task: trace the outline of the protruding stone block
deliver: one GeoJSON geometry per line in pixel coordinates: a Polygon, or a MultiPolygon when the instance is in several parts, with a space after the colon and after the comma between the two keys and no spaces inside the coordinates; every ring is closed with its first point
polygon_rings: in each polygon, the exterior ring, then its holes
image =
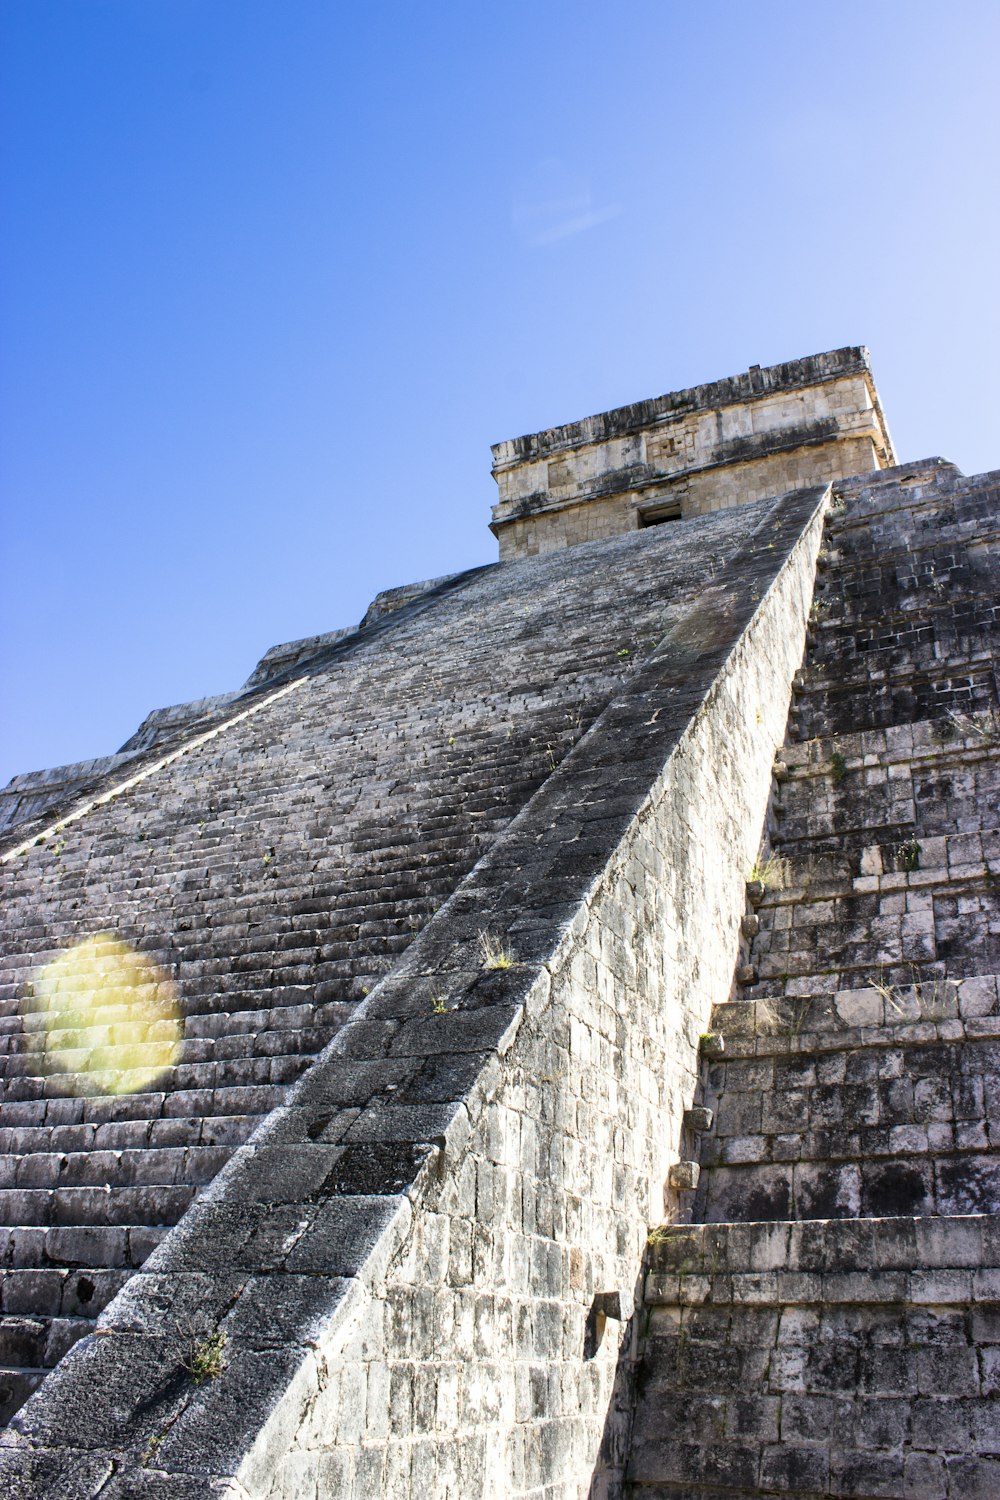
{"type": "Polygon", "coordinates": [[[685,1160],[674,1163],[670,1168],[668,1175],[668,1185],[675,1192],[692,1191],[697,1188],[700,1174],[700,1168],[697,1162],[690,1160],[685,1160]]]}

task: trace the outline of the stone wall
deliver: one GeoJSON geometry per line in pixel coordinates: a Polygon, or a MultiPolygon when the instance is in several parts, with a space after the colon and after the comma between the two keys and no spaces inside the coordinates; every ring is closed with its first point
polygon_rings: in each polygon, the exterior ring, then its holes
{"type": "Polygon", "coordinates": [[[748,462],[731,461],[719,466],[690,473],[671,483],[665,492],[666,497],[677,500],[682,516],[699,515],[806,486],[839,480],[846,475],[866,473],[880,467],[878,450],[871,435],[841,436],[836,442],[818,442],[793,448],[786,452],[766,453],[748,462]]]}
{"type": "Polygon", "coordinates": [[[64,806],[68,799],[107,776],[114,773],[134,759],[135,753],[127,752],[15,776],[0,792],[0,834],[16,826],[44,817],[49,808],[64,806]]]}
{"type": "Polygon", "coordinates": [[[707,1225],[676,1232],[654,1248],[646,1286],[648,1382],[634,1433],[631,1475],[635,1496],[683,1496],[687,1500],[758,1500],[762,1496],[905,1497],[909,1500],[991,1500],[1000,1490],[998,1391],[1000,1387],[1000,1225],[996,1218],[970,1216],[919,1220],[884,1217],[861,1222],[749,1223],[736,1232],[707,1225]]]}
{"type": "Polygon", "coordinates": [[[660,1217],[666,1169],[677,1154],[681,1113],[694,1085],[698,1039],[713,1000],[728,992],[749,862],[756,843],[808,610],[824,492],[810,492],[764,507],[720,580],[699,590],[696,607],[676,612],[667,634],[307,1073],[103,1313],[97,1336],[77,1344],[0,1442],[0,1466],[11,1494],[119,1497],[397,1495],[577,1495],[618,1484],[629,1418],[625,1394],[617,1383],[650,1217],[660,1217]],[[482,931],[511,956],[510,966],[484,966],[482,931]],[[197,1387],[191,1373],[215,1346],[222,1370],[197,1387]]]}

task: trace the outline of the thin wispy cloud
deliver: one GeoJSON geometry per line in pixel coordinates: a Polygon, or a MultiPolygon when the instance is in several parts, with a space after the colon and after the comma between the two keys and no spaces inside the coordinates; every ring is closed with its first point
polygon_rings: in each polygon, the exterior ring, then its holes
{"type": "Polygon", "coordinates": [[[618,216],[621,212],[620,204],[595,201],[589,178],[572,170],[556,158],[546,158],[515,186],[511,212],[513,228],[524,243],[534,247],[546,246],[581,234],[618,216]]]}

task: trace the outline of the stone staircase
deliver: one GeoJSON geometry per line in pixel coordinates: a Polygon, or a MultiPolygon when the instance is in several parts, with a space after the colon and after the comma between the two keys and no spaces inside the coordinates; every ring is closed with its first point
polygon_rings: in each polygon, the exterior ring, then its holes
{"type": "MultiPolygon", "coordinates": [[[[767,502],[679,528],[662,527],[538,560],[484,569],[421,592],[400,591],[359,631],[284,650],[282,671],[180,726],[6,837],[3,849],[4,945],[0,963],[0,1420],[6,1421],[105,1306],[334,1034],[602,710],[699,590],[774,512],[767,502]],[[38,1059],[28,1027],[40,970],[99,932],[124,942],[174,990],[184,1022],[180,1056],[154,1081],[119,1095],[99,1095],[72,1060],[56,1070],[38,1059]]],[[[134,1066],[133,1038],[111,995],[90,1017],[103,1038],[104,1063],[134,1066]]]]}
{"type": "Polygon", "coordinates": [[[994,1500],[1000,1492],[1000,924],[996,888],[1000,864],[1000,717],[997,713],[997,475],[968,480],[934,461],[839,485],[827,524],[810,639],[775,783],[768,854],[748,886],[747,944],[734,998],[717,1005],[703,1047],[702,1094],[688,1117],[687,1150],[701,1163],[679,1215],[695,1222],[653,1232],[628,1488],[636,1497],[895,1497],[900,1500],[994,1500]]]}

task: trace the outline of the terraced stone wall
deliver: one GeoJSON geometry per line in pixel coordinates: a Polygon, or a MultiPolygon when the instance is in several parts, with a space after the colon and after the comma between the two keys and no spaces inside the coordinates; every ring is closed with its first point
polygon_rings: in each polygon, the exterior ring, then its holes
{"type": "Polygon", "coordinates": [[[646,1285],[647,1347],[643,1400],[633,1439],[631,1494],[660,1500],[681,1495],[699,1500],[759,1500],[763,1497],[906,1497],[911,1500],[991,1500],[999,1491],[1000,1333],[996,1307],[1000,1282],[1000,1242],[996,1217],[882,1218],[692,1227],[657,1245],[646,1285]]]}
{"type": "Polygon", "coordinates": [[[771,879],[752,888],[746,924],[752,943],[734,998],[715,1007],[698,1096],[701,1177],[690,1199],[694,1226],[664,1229],[656,1238],[646,1290],[646,1333],[629,1478],[635,1500],[741,1500],[846,1497],[856,1500],[992,1500],[1000,1491],[1000,1283],[996,1267],[1000,1232],[1000,908],[1000,717],[998,713],[1000,485],[996,473],[967,478],[934,460],[838,485],[827,523],[807,654],[799,675],[770,818],[771,879]]]}

